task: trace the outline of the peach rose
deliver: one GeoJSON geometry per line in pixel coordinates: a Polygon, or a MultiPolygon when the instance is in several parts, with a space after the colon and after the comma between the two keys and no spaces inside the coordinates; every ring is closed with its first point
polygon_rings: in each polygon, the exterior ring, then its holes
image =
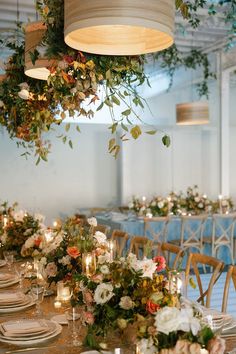
{"type": "Polygon", "coordinates": [[[208,342],[207,349],[209,352],[209,354],[223,354],[225,350],[225,343],[224,339],[221,338],[217,336],[213,338],[208,342]]]}
{"type": "Polygon", "coordinates": [[[83,299],[86,304],[91,304],[93,302],[93,298],[92,293],[88,290],[86,291],[84,291],[83,294],[83,299]]]}
{"type": "Polygon", "coordinates": [[[189,353],[192,354],[201,354],[201,345],[198,343],[192,343],[189,348],[189,353]]]}
{"type": "Polygon", "coordinates": [[[101,283],[103,279],[103,276],[100,274],[96,274],[92,276],[91,279],[93,282],[97,283],[101,283]]]}
{"type": "Polygon", "coordinates": [[[91,312],[87,312],[85,310],[82,314],[82,315],[84,322],[85,322],[90,325],[91,325],[93,324],[95,319],[94,320],[94,316],[91,312]]]}
{"type": "Polygon", "coordinates": [[[70,246],[72,247],[68,247],[67,250],[67,254],[71,257],[75,259],[80,255],[80,253],[77,247],[75,246],[70,246]]]}
{"type": "Polygon", "coordinates": [[[175,346],[174,351],[175,354],[188,354],[189,352],[189,350],[190,342],[186,340],[178,340],[175,346]]]}
{"type": "Polygon", "coordinates": [[[160,305],[158,304],[153,303],[151,300],[148,300],[146,305],[146,309],[150,314],[154,314],[155,313],[160,309],[160,305]]]}

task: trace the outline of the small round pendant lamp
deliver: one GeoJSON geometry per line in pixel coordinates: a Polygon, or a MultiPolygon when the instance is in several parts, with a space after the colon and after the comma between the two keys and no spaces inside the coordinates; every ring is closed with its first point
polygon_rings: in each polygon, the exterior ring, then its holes
{"type": "Polygon", "coordinates": [[[64,38],[67,45],[75,49],[94,54],[109,55],[137,55],[164,50],[173,44],[174,33],[174,25],[175,9],[173,0],[98,0],[94,1],[72,0],[64,0],[65,12],[64,38]]]}
{"type": "Polygon", "coordinates": [[[176,105],[176,121],[177,125],[201,125],[208,124],[209,122],[209,109],[208,102],[198,101],[196,102],[191,102],[187,103],[179,104],[176,105]]]}
{"type": "Polygon", "coordinates": [[[25,73],[26,75],[36,79],[47,80],[48,76],[49,76],[50,72],[48,68],[52,65],[52,61],[48,60],[45,56],[39,55],[39,57],[33,65],[30,54],[30,52],[34,52],[37,47],[41,45],[42,38],[46,30],[46,26],[42,22],[38,21],[39,22],[28,23],[25,29],[25,73]]]}

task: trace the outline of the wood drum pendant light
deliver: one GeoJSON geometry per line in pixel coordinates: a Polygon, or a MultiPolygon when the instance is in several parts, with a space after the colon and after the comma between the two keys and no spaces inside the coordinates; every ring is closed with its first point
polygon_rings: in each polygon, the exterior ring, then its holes
{"type": "Polygon", "coordinates": [[[41,55],[39,57],[33,65],[30,54],[31,51],[33,53],[37,46],[40,46],[44,34],[46,30],[46,26],[42,22],[38,21],[39,22],[35,22],[27,24],[25,31],[25,73],[26,75],[36,79],[46,80],[51,72],[47,69],[52,65],[52,61],[50,61],[45,57],[41,55]]]}
{"type": "Polygon", "coordinates": [[[179,104],[176,105],[176,123],[179,125],[199,125],[208,124],[209,122],[209,109],[208,102],[198,101],[196,102],[191,102],[187,103],[179,104]]]}
{"type": "Polygon", "coordinates": [[[173,0],[98,0],[94,1],[90,0],[86,1],[80,0],[64,0],[65,14],[64,38],[67,45],[75,49],[90,53],[105,55],[137,55],[164,50],[173,44],[174,21],[175,9],[173,0]]]}

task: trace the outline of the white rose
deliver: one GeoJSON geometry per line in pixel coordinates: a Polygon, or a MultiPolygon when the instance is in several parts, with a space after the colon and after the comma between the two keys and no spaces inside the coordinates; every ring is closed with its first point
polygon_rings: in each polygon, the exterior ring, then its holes
{"type": "Polygon", "coordinates": [[[130,297],[128,296],[123,296],[125,297],[121,297],[119,304],[120,307],[125,310],[129,310],[134,307],[135,304],[134,303],[130,297]]]}
{"type": "Polygon", "coordinates": [[[22,91],[24,88],[25,90],[29,90],[29,86],[27,82],[24,82],[18,85],[22,91]]]}
{"type": "Polygon", "coordinates": [[[164,202],[163,201],[159,201],[157,205],[158,205],[158,208],[162,209],[164,206],[164,202]]]}
{"type": "Polygon", "coordinates": [[[39,213],[35,213],[34,216],[34,218],[38,221],[40,222],[38,223],[44,223],[45,217],[45,216],[39,213]]]}
{"type": "Polygon", "coordinates": [[[114,295],[113,291],[113,287],[112,284],[104,283],[102,283],[97,286],[97,287],[94,294],[94,300],[96,303],[97,304],[103,304],[108,302],[114,295]]]}
{"type": "Polygon", "coordinates": [[[222,200],[221,204],[223,205],[221,206],[228,206],[228,201],[226,200],[222,200]]]}
{"type": "Polygon", "coordinates": [[[95,217],[92,217],[87,219],[88,224],[94,227],[98,226],[97,225],[97,221],[95,217]]]}
{"type": "Polygon", "coordinates": [[[4,107],[4,103],[1,99],[0,102],[0,108],[4,107]]]}
{"type": "Polygon", "coordinates": [[[97,232],[95,233],[94,237],[99,244],[105,243],[107,238],[105,234],[99,231],[95,231],[97,232]]]}
{"type": "Polygon", "coordinates": [[[101,273],[104,274],[109,274],[110,273],[109,269],[107,265],[102,265],[100,268],[101,273]]]}
{"type": "Polygon", "coordinates": [[[181,314],[180,316],[180,312],[177,308],[173,307],[169,307],[167,306],[162,309],[158,311],[155,317],[155,324],[157,331],[163,333],[167,335],[170,333],[178,330],[182,321],[181,314]]]}
{"type": "Polygon", "coordinates": [[[128,205],[129,209],[132,209],[134,207],[134,203],[132,202],[131,201],[128,205]]]}
{"type": "Polygon", "coordinates": [[[58,262],[65,266],[70,264],[71,262],[71,258],[68,254],[67,256],[63,256],[58,262]]]}
{"type": "Polygon", "coordinates": [[[34,246],[35,237],[33,236],[31,237],[30,237],[25,241],[25,245],[24,245],[26,249],[31,248],[35,247],[34,246]]]}
{"type": "Polygon", "coordinates": [[[200,202],[200,198],[199,197],[195,197],[194,199],[196,203],[199,203],[200,202]]]}
{"type": "Polygon", "coordinates": [[[30,99],[29,98],[29,94],[30,95],[28,90],[24,89],[22,89],[22,90],[18,92],[18,96],[23,99],[26,100],[30,99]]]}
{"type": "Polygon", "coordinates": [[[57,274],[57,267],[55,263],[53,262],[51,262],[47,264],[45,271],[48,277],[55,277],[57,274]]]}
{"type": "Polygon", "coordinates": [[[202,209],[204,207],[203,203],[199,203],[198,206],[198,207],[202,209]]]}
{"type": "Polygon", "coordinates": [[[142,277],[145,277],[152,278],[154,273],[156,272],[156,263],[151,259],[144,258],[143,260],[137,260],[136,264],[133,265],[133,268],[137,271],[142,270],[143,274],[142,273],[142,277]]]}
{"type": "Polygon", "coordinates": [[[22,210],[15,212],[13,212],[13,217],[15,220],[16,221],[23,221],[25,214],[26,213],[22,210]]]}
{"type": "Polygon", "coordinates": [[[156,201],[152,201],[151,206],[155,207],[156,205],[156,201]]]}
{"type": "Polygon", "coordinates": [[[99,264],[103,264],[107,262],[107,263],[111,263],[111,256],[109,252],[104,253],[103,255],[99,255],[98,258],[98,262],[99,264]]]}
{"type": "Polygon", "coordinates": [[[191,330],[193,334],[195,337],[200,330],[201,328],[200,322],[198,318],[194,317],[193,310],[192,308],[185,308],[180,310],[181,314],[181,322],[179,326],[179,330],[181,330],[185,332],[190,332],[191,330]]]}
{"type": "Polygon", "coordinates": [[[141,339],[138,343],[139,352],[142,353],[149,354],[153,354],[157,352],[157,348],[154,345],[153,339],[151,337],[147,339],[144,339],[146,338],[141,339]]]}

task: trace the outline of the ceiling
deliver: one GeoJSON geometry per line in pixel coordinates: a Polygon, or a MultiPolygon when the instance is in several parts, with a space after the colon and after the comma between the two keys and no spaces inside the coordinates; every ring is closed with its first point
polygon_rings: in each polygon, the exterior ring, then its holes
{"type": "MultiPolygon", "coordinates": [[[[202,9],[198,12],[201,18],[201,24],[197,30],[192,29],[190,25],[178,13],[176,16],[176,27],[175,42],[180,50],[188,52],[192,48],[203,49],[206,53],[220,49],[225,45],[227,37],[228,28],[225,23],[223,14],[218,12],[216,16],[209,16],[207,9],[202,9]]],[[[16,21],[18,20],[22,22],[35,21],[37,17],[35,9],[35,0],[0,0],[0,34],[1,38],[5,38],[11,35],[16,27],[16,21]]],[[[1,48],[0,53],[0,59],[3,63],[9,55],[9,53],[5,48],[1,48]]]]}

